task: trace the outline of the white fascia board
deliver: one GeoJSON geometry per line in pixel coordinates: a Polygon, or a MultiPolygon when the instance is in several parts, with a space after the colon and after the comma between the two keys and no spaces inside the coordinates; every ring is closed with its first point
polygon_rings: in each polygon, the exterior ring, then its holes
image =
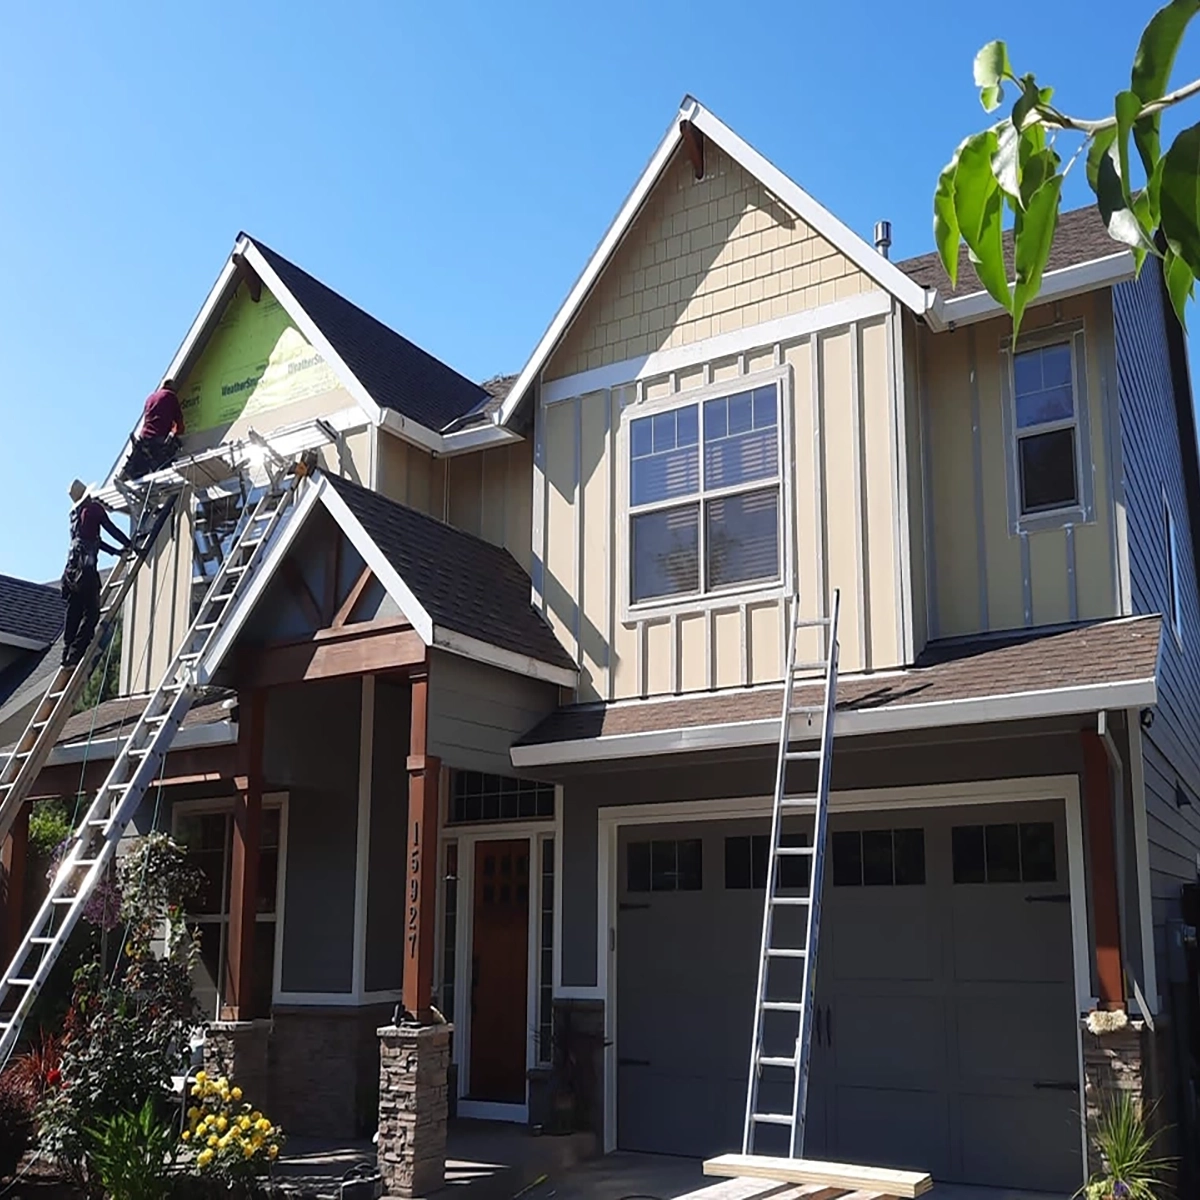
{"type": "MultiPolygon", "coordinates": [[[[175,735],[170,746],[171,751],[227,745],[236,743],[238,738],[238,723],[226,718],[213,723],[193,726],[182,729],[175,735]]],[[[109,760],[115,758],[127,739],[123,738],[107,738],[55,747],[48,758],[48,766],[76,764],[86,761],[109,760]]]]}
{"type": "Polygon", "coordinates": [[[24,650],[43,650],[50,644],[50,640],[29,638],[14,633],[0,632],[0,645],[5,645],[24,650]]]}
{"type": "Polygon", "coordinates": [[[683,121],[692,120],[700,105],[689,98],[681,108],[599,244],[540,340],[495,417],[495,424],[507,425],[519,407],[522,399],[540,373],[553,349],[566,330],[641,209],[650,191],[661,175],[682,137],[681,126],[683,121]]]}
{"type": "Polygon", "coordinates": [[[449,457],[481,449],[517,442],[524,440],[521,436],[502,426],[497,426],[489,421],[488,423],[442,435],[442,457],[449,457]]]}
{"type": "Polygon", "coordinates": [[[805,311],[778,318],[740,330],[600,367],[543,383],[539,392],[544,405],[681,370],[700,363],[723,358],[887,315],[891,311],[892,297],[888,292],[872,291],[805,311]]]}
{"type": "Polygon", "coordinates": [[[779,199],[876,282],[918,315],[924,314],[931,304],[930,293],[866,242],[708,110],[697,103],[695,113],[690,119],[698,129],[719,146],[779,199]]]}
{"type": "MultiPolygon", "coordinates": [[[[1043,277],[1042,286],[1035,301],[1035,305],[1115,285],[1135,277],[1135,264],[1132,252],[1124,249],[1112,255],[1048,272],[1043,277]]],[[[938,307],[939,317],[944,327],[965,325],[1002,315],[1007,311],[984,290],[964,296],[940,300],[938,307]]]]}
{"type": "Polygon", "coordinates": [[[434,632],[432,619],[405,582],[371,537],[367,533],[335,488],[325,480],[321,480],[320,499],[349,540],[355,547],[418,634],[427,647],[433,644],[434,632]]]}
{"type": "Polygon", "coordinates": [[[564,668],[524,655],[498,647],[469,635],[440,626],[434,626],[432,647],[518,674],[552,683],[562,687],[574,688],[578,681],[578,672],[574,669],[564,668]]]}
{"type": "MultiPolygon", "coordinates": [[[[1156,682],[1154,678],[1042,691],[836,712],[835,731],[837,738],[945,727],[1036,719],[1126,707],[1144,707],[1157,703],[1156,682]]],[[[514,766],[523,768],[773,744],[778,743],[780,724],[777,718],[702,726],[513,747],[509,752],[514,766]]],[[[792,736],[797,741],[805,732],[797,727],[792,736]]]]}
{"type": "Polygon", "coordinates": [[[442,435],[406,418],[401,414],[391,409],[381,408],[376,423],[382,429],[433,454],[441,454],[443,447],[442,435]]]}

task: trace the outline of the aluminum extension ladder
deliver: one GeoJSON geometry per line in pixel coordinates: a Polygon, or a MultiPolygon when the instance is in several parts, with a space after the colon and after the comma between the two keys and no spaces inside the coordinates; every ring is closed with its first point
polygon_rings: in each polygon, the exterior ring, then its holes
{"type": "Polygon", "coordinates": [[[838,668],[838,624],[840,593],[835,589],[828,618],[800,619],[798,599],[793,597],[793,618],[788,647],[769,852],[742,1153],[753,1155],[759,1126],[783,1126],[789,1130],[789,1157],[799,1158],[803,1151],[824,872],[827,847],[828,808],[838,668]],[[786,857],[808,858],[811,863],[807,896],[781,895],[780,864],[786,857]],[[798,1030],[791,1054],[768,1054],[765,1022],[768,1013],[780,1014],[778,1021],[797,1020],[798,1030]],[[821,705],[794,705],[796,674],[821,668],[824,676],[824,697],[821,705]],[[793,811],[814,813],[812,846],[789,845],[782,832],[783,816],[793,811]],[[775,918],[783,908],[806,909],[805,938],[802,944],[782,944],[775,918]],[[790,1074],[791,1110],[762,1111],[759,1100],[765,1071],[770,1073],[778,1091],[790,1074]],[[791,794],[787,789],[788,766],[808,761],[817,764],[816,794],[791,794]],[[824,633],[824,660],[797,662],[798,631],[813,627],[824,633]],[[791,727],[795,717],[820,718],[818,749],[794,749],[791,727]],[[771,966],[799,960],[803,977],[799,989],[771,988],[771,966]]]}
{"type": "MultiPolygon", "coordinates": [[[[8,757],[0,765],[0,845],[7,837],[30,790],[44,766],[92,672],[99,651],[107,642],[140,566],[156,541],[177,500],[177,495],[173,494],[165,499],[145,532],[134,528],[130,546],[121,553],[106,579],[100,598],[100,616],[93,638],[77,666],[60,668],[33,712],[27,726],[8,757]]],[[[151,506],[151,494],[147,493],[146,510],[151,506]]]]}
{"type": "Polygon", "coordinates": [[[269,485],[242,527],[241,532],[209,588],[184,639],[75,830],[46,897],[0,981],[0,1069],[6,1063],[15,1046],[25,1020],[79,918],[90,894],[112,865],[119,842],[153,780],[200,686],[197,675],[210,649],[236,608],[238,598],[262,561],[267,547],[284,522],[305,471],[290,475],[268,469],[269,485]],[[15,995],[17,1004],[5,1011],[15,995]]]}

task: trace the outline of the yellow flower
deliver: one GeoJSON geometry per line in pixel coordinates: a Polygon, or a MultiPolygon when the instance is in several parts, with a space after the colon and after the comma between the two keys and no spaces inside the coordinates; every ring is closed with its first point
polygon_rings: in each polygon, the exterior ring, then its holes
{"type": "Polygon", "coordinates": [[[235,1086],[231,1090],[231,1096],[234,1101],[241,1101],[243,1093],[240,1087],[235,1086]]]}
{"type": "Polygon", "coordinates": [[[197,1156],[197,1164],[202,1168],[206,1166],[213,1160],[214,1156],[213,1151],[206,1149],[197,1156]]]}
{"type": "Polygon", "coordinates": [[[278,1156],[279,1150],[278,1145],[272,1144],[268,1150],[268,1157],[273,1160],[278,1156]]]}
{"type": "Polygon", "coordinates": [[[243,1115],[238,1122],[239,1127],[243,1130],[249,1130],[252,1124],[251,1119],[247,1116],[243,1115]]]}
{"type": "Polygon", "coordinates": [[[199,1096],[201,1091],[200,1085],[195,1083],[190,1090],[190,1094],[193,1096],[199,1096]]]}
{"type": "Polygon", "coordinates": [[[251,1138],[251,1143],[256,1151],[264,1145],[265,1140],[264,1136],[259,1132],[256,1131],[251,1138]]]}
{"type": "Polygon", "coordinates": [[[198,1084],[203,1084],[207,1078],[205,1070],[201,1070],[196,1073],[195,1079],[198,1084]]]}
{"type": "Polygon", "coordinates": [[[256,1124],[262,1118],[262,1114],[257,1110],[255,1110],[250,1113],[250,1120],[256,1124]]]}
{"type": "Polygon", "coordinates": [[[227,1147],[229,1143],[229,1136],[227,1135],[220,1138],[218,1142],[218,1148],[223,1149],[227,1147]]]}
{"type": "Polygon", "coordinates": [[[219,1133],[224,1133],[228,1124],[226,1117],[222,1116],[217,1116],[215,1124],[219,1133]]]}
{"type": "Polygon", "coordinates": [[[256,1128],[257,1128],[264,1133],[269,1133],[271,1129],[271,1122],[264,1117],[256,1121],[256,1128]]]}
{"type": "Polygon", "coordinates": [[[229,1085],[227,1079],[224,1077],[220,1077],[216,1083],[217,1090],[223,1091],[228,1090],[229,1085]]]}
{"type": "Polygon", "coordinates": [[[199,1108],[192,1106],[187,1111],[188,1118],[193,1121],[198,1120],[201,1114],[199,1108]]]}
{"type": "Polygon", "coordinates": [[[244,1157],[249,1158],[253,1157],[256,1148],[249,1142],[243,1144],[243,1151],[244,1157]]]}
{"type": "Polygon", "coordinates": [[[209,1148],[214,1148],[218,1146],[220,1139],[214,1134],[207,1139],[207,1144],[209,1148]]]}
{"type": "Polygon", "coordinates": [[[181,1133],[181,1140],[185,1142],[189,1141],[191,1135],[189,1131],[185,1130],[181,1133]]]}

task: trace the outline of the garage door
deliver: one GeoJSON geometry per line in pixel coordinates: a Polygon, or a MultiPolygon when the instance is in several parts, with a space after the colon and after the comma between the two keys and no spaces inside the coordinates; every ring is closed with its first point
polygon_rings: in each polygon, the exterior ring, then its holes
{"type": "MultiPolygon", "coordinates": [[[[1081,1180],[1078,1077],[1063,805],[1049,803],[834,815],[820,965],[806,1154],[928,1170],[940,1179],[1071,1193],[1081,1180]]],[[[739,1148],[763,893],[766,821],[624,828],[620,841],[617,985],[618,1141],[623,1148],[702,1156],[739,1148]]]]}

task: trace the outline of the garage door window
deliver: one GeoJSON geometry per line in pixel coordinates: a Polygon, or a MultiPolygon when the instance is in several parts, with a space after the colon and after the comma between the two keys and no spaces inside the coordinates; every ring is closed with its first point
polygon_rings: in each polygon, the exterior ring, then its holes
{"type": "Polygon", "coordinates": [[[900,886],[923,885],[925,881],[924,830],[914,829],[847,831],[835,832],[832,837],[833,886],[900,886]]]}
{"type": "MultiPolygon", "coordinates": [[[[769,837],[765,835],[731,836],[725,838],[725,886],[727,890],[765,889],[769,856],[769,837]]],[[[780,856],[778,868],[780,888],[805,890],[809,885],[809,856],[780,856]]],[[[803,847],[809,843],[805,834],[783,834],[782,845],[790,847],[803,847]]]]}
{"type": "Polygon", "coordinates": [[[627,850],[627,891],[634,892],[700,891],[703,885],[702,858],[702,841],[698,839],[659,840],[630,843],[627,850]]]}
{"type": "Polygon", "coordinates": [[[1036,822],[987,825],[957,826],[952,831],[953,876],[955,884],[1025,882],[1053,882],[1057,879],[1054,827],[1053,822],[1036,822]]]}

